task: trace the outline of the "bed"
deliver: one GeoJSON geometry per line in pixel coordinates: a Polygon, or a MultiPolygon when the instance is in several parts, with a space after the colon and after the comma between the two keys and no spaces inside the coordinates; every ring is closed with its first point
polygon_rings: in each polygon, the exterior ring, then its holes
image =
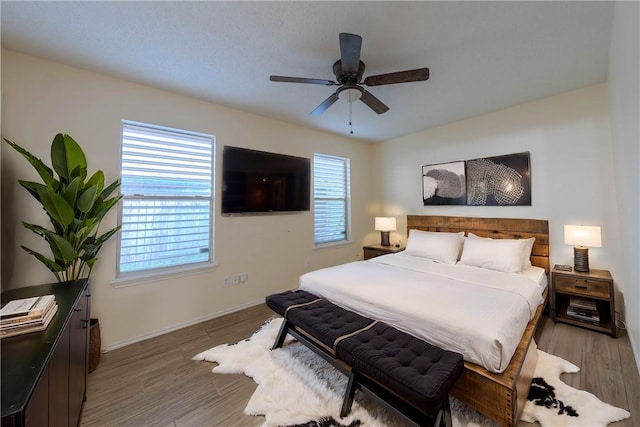
{"type": "Polygon", "coordinates": [[[548,224],[546,220],[474,218],[435,216],[407,216],[409,240],[406,252],[311,272],[301,276],[300,288],[323,297],[345,308],[374,319],[383,321],[442,348],[462,353],[465,358],[465,370],[452,391],[455,397],[501,424],[511,426],[517,423],[526,399],[536,361],[536,348],[532,339],[547,299],[546,283],[549,266],[548,224]],[[514,261],[508,256],[498,258],[508,260],[505,265],[487,267],[482,262],[478,265],[474,255],[483,258],[483,248],[498,252],[519,253],[524,248],[526,256],[514,261]],[[465,242],[466,253],[449,242],[465,242]],[[428,253],[437,247],[438,254],[428,253]],[[430,259],[441,257],[436,263],[430,259]]]}

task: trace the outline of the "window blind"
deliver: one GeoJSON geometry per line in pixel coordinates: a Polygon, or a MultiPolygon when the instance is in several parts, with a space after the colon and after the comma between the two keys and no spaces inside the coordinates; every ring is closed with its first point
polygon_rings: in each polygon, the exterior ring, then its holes
{"type": "Polygon", "coordinates": [[[119,273],[178,266],[211,260],[212,194],[213,160],[213,136],[129,122],[123,122],[122,137],[121,189],[123,197],[120,222],[121,227],[119,250],[119,273]]]}
{"type": "Polygon", "coordinates": [[[348,206],[350,193],[349,182],[349,159],[319,154],[314,154],[314,239],[316,245],[347,240],[348,236],[348,206]]]}

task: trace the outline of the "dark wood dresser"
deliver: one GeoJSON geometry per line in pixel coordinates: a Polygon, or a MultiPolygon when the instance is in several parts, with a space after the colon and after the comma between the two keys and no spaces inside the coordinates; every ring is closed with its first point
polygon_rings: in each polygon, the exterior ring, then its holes
{"type": "Polygon", "coordinates": [[[2,305],[14,299],[53,294],[58,305],[58,311],[45,331],[31,333],[2,339],[0,343],[1,349],[1,405],[2,427],[11,426],[78,426],[86,397],[86,387],[88,354],[89,308],[89,285],[87,279],[76,281],[12,289],[1,294],[2,305]]]}

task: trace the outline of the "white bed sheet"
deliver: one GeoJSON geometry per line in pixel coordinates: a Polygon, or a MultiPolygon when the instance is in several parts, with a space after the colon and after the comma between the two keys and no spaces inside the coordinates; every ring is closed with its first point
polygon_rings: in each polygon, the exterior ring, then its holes
{"type": "Polygon", "coordinates": [[[419,257],[398,253],[323,269],[304,274],[300,279],[300,288],[330,300],[338,305],[367,317],[384,322],[442,348],[463,354],[465,360],[481,365],[491,372],[504,372],[515,351],[527,324],[543,299],[542,294],[546,285],[546,276],[543,269],[535,267],[524,274],[504,273],[470,266],[441,264],[419,257]]]}

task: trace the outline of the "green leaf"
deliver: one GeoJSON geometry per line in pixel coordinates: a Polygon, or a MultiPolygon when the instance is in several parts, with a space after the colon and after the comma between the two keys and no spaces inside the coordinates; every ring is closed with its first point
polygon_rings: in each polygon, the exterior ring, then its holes
{"type": "Polygon", "coordinates": [[[30,153],[21,147],[17,144],[5,138],[4,139],[5,143],[6,142],[23,156],[36,170],[46,185],[50,185],[53,180],[53,171],[41,160],[30,153]]]}
{"type": "Polygon", "coordinates": [[[86,213],[90,211],[94,206],[96,200],[97,194],[97,186],[95,185],[86,189],[78,198],[77,203],[77,207],[81,212],[86,213]]]}
{"type": "Polygon", "coordinates": [[[104,173],[100,170],[98,170],[88,179],[86,185],[85,183],[85,187],[96,186],[97,188],[95,193],[99,194],[103,191],[105,179],[104,173]]]}
{"type": "Polygon", "coordinates": [[[65,269],[54,261],[39,253],[25,246],[21,246],[23,250],[27,252],[32,255],[46,266],[50,271],[54,272],[59,272],[65,269]]]}
{"type": "Polygon", "coordinates": [[[78,254],[69,241],[58,235],[54,233],[47,230],[45,233],[47,240],[48,241],[53,254],[56,259],[64,261],[64,263],[68,263],[72,262],[78,258],[78,254]]]}
{"type": "Polygon", "coordinates": [[[45,236],[45,232],[51,232],[51,231],[41,226],[24,222],[22,222],[23,226],[28,229],[37,234],[43,237],[45,236]]]}
{"type": "Polygon", "coordinates": [[[87,261],[91,258],[95,257],[100,250],[104,243],[116,233],[120,230],[121,226],[117,226],[96,238],[88,238],[83,248],[85,252],[84,256],[81,258],[87,261]]]}
{"type": "Polygon", "coordinates": [[[40,188],[46,191],[46,186],[40,183],[29,181],[18,180],[19,184],[23,187],[37,200],[41,203],[40,195],[39,194],[38,189],[40,188]]]}
{"type": "Polygon", "coordinates": [[[69,181],[72,179],[72,172],[78,168],[77,174],[83,167],[86,171],[87,165],[86,158],[82,150],[75,140],[70,135],[58,133],[54,138],[51,145],[51,158],[53,168],[59,176],[69,181]]]}
{"type": "Polygon", "coordinates": [[[50,188],[46,188],[46,191],[39,188],[38,191],[43,206],[53,221],[57,222],[64,227],[67,227],[74,219],[74,209],[69,205],[65,199],[50,188]]]}
{"type": "Polygon", "coordinates": [[[108,212],[122,197],[121,195],[105,200],[95,205],[94,208],[90,213],[89,216],[101,220],[108,212]]]}
{"type": "Polygon", "coordinates": [[[116,189],[120,186],[120,181],[116,180],[104,189],[101,194],[101,198],[104,200],[105,199],[116,189]]]}
{"type": "Polygon", "coordinates": [[[121,229],[121,226],[118,226],[114,228],[97,237],[96,238],[95,244],[99,244],[101,246],[110,238],[121,229]]]}
{"type": "Polygon", "coordinates": [[[82,229],[88,229],[90,233],[97,225],[99,225],[100,221],[96,218],[86,218],[82,223],[82,229]]]}
{"type": "Polygon", "coordinates": [[[75,177],[70,183],[62,192],[62,195],[67,202],[72,208],[76,206],[76,201],[78,192],[80,188],[82,181],[79,177],[75,177]]]}
{"type": "Polygon", "coordinates": [[[91,233],[97,224],[93,219],[90,224],[80,229],[76,232],[75,239],[74,247],[84,250],[85,243],[89,237],[91,233]]]}
{"type": "Polygon", "coordinates": [[[87,169],[86,167],[76,166],[70,173],[69,177],[70,181],[72,179],[79,178],[82,180],[86,179],[87,173],[87,169]]]}

